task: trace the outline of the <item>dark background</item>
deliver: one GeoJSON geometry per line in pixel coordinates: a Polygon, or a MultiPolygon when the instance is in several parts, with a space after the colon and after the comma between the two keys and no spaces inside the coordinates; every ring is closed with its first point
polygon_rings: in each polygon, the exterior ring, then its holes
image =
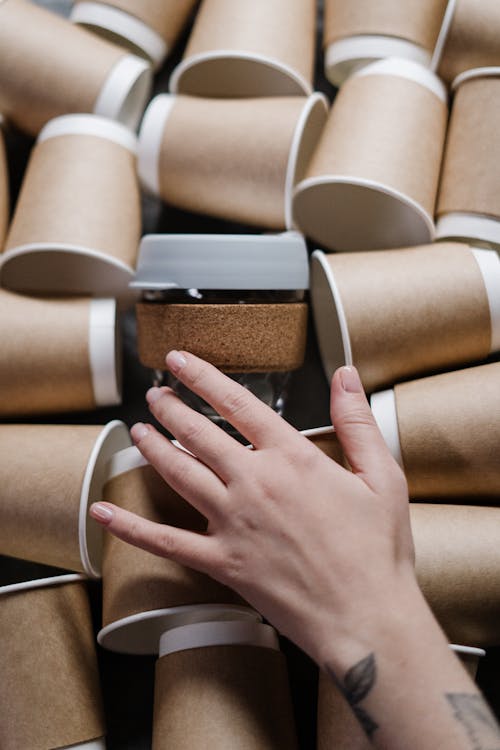
{"type": "MultiPolygon", "coordinates": [[[[113,654],[98,647],[98,651],[108,728],[108,750],[148,750],[151,746],[151,731],[155,657],[136,657],[113,654]]],[[[123,315],[124,371],[123,405],[85,413],[57,415],[30,420],[34,422],[103,424],[113,419],[122,419],[129,427],[137,421],[149,421],[151,416],[145,404],[144,393],[151,384],[151,374],[139,364],[136,351],[135,322],[133,311],[123,315]]],[[[299,430],[330,424],[328,405],[328,385],[322,369],[313,330],[310,323],[305,365],[291,376],[284,417],[299,430]]],[[[297,726],[302,750],[315,748],[317,669],[306,656],[290,643],[282,639],[282,647],[287,656],[297,726]]],[[[232,224],[179,211],[166,206],[156,199],[143,197],[143,233],[254,233],[256,228],[232,224]]],[[[15,201],[33,142],[30,138],[10,129],[6,135],[11,184],[12,206],[15,201]]],[[[60,573],[55,569],[0,557],[0,585],[60,573]]],[[[500,716],[500,700],[497,675],[500,661],[500,650],[492,649],[480,665],[479,683],[492,703],[496,713],[500,716]]],[[[188,35],[188,29],[173,54],[155,79],[154,94],[167,90],[170,73],[179,60],[188,35]]],[[[321,49],[321,11],[318,20],[316,88],[333,100],[336,91],[323,77],[321,49]]],[[[89,582],[96,633],[100,628],[100,583],[89,582]]],[[[64,15],[69,15],[71,0],[39,0],[38,4],[46,6],[64,15]]]]}

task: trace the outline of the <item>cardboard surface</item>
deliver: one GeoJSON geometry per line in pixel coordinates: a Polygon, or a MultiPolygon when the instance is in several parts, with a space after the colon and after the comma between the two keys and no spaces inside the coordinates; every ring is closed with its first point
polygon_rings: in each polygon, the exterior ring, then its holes
{"type": "Polygon", "coordinates": [[[2,248],[8,225],[9,215],[9,193],[8,172],[5,147],[1,123],[0,120],[0,253],[2,248]]]}
{"type": "Polygon", "coordinates": [[[374,74],[367,76],[356,76],[348,80],[340,90],[307,173],[307,177],[341,176],[373,181],[397,191],[412,199],[432,215],[434,211],[447,119],[446,105],[427,89],[415,82],[399,76],[374,74]]]}
{"type": "Polygon", "coordinates": [[[360,35],[380,35],[406,39],[433,52],[442,23],[448,0],[396,0],[335,0],[325,0],[324,42],[325,46],[342,38],[360,35]]]}
{"type": "Polygon", "coordinates": [[[135,157],[125,148],[107,139],[88,135],[66,135],[51,138],[36,145],[30,159],[6,243],[6,251],[30,243],[59,243],[81,247],[106,254],[134,267],[141,230],[140,196],[135,167],[135,157]]]}
{"type": "Polygon", "coordinates": [[[62,18],[26,0],[5,0],[0,5],[0,111],[22,130],[34,135],[53,117],[72,112],[92,112],[98,95],[111,69],[127,52],[103,40],[62,18]]]}
{"type": "MultiPolygon", "coordinates": [[[[483,359],[489,355],[491,342],[491,322],[488,300],[483,280],[476,260],[468,247],[456,242],[396,250],[347,254],[329,254],[325,259],[333,273],[343,306],[349,331],[353,360],[360,373],[365,389],[370,392],[412,376],[483,359]]],[[[335,312],[332,299],[332,317],[335,312]]]]}
{"type": "MultiPolygon", "coordinates": [[[[103,569],[103,626],[133,614],[159,609],[192,604],[243,604],[236,594],[206,576],[164,558],[158,557],[123,542],[109,534],[105,534],[103,569]]],[[[169,487],[150,465],[123,473],[107,482],[103,493],[104,499],[150,520],[200,532],[206,530],[206,519],[169,487]]]]}
{"type": "Polygon", "coordinates": [[[0,723],[0,747],[5,750],[46,750],[97,739],[105,734],[105,730],[97,665],[87,592],[84,583],[76,582],[0,596],[0,660],[2,675],[0,683],[0,703],[2,707],[2,719],[0,723]]]}
{"type": "Polygon", "coordinates": [[[175,101],[165,127],[159,165],[160,195],[166,202],[185,210],[211,215],[220,218],[275,229],[283,229],[285,225],[285,183],[288,163],[295,129],[306,100],[302,97],[283,97],[255,99],[216,100],[178,96],[175,101]]]}
{"type": "Polygon", "coordinates": [[[465,71],[475,68],[500,65],[500,5],[497,0],[458,0],[446,41],[438,72],[443,79],[451,83],[457,75],[465,71]]]}
{"type": "Polygon", "coordinates": [[[114,7],[127,13],[139,19],[152,28],[162,36],[170,48],[174,45],[196,5],[197,0],[163,0],[159,2],[155,0],[106,0],[105,5],[114,7]]]}
{"type": "Polygon", "coordinates": [[[2,458],[0,473],[1,498],[0,515],[0,553],[49,565],[82,572],[84,568],[80,556],[78,525],[82,484],[90,454],[102,427],[98,426],[44,425],[5,425],[0,425],[0,454],[2,458]]]}
{"type": "Polygon", "coordinates": [[[500,217],[500,172],[492,166],[500,162],[500,136],[497,125],[500,117],[500,75],[496,78],[473,79],[460,86],[455,96],[448,134],[437,213],[440,216],[450,212],[461,212],[485,214],[496,218],[500,217]]]}
{"type": "Polygon", "coordinates": [[[369,750],[373,747],[351,709],[345,698],[329,676],[320,670],[318,688],[317,741],[317,750],[369,750]]]}
{"type": "MultiPolygon", "coordinates": [[[[254,0],[250,3],[238,2],[231,0],[203,0],[196,18],[183,58],[187,62],[190,57],[208,53],[212,54],[234,52],[274,60],[302,77],[312,87],[315,36],[316,4],[313,0],[275,0],[271,3],[266,0],[254,0]]],[[[207,95],[215,95],[220,82],[203,79],[203,72],[198,70],[195,88],[202,88],[207,95]]],[[[244,89],[246,83],[236,78],[232,81],[234,74],[221,69],[221,78],[225,79],[222,88],[234,87],[233,95],[237,96],[239,85],[244,89]]],[[[188,74],[181,84],[181,91],[194,93],[188,74]]],[[[196,64],[200,69],[208,63],[201,61],[196,64]]],[[[226,60],[225,67],[234,65],[231,60],[226,60]]]]}
{"type": "Polygon", "coordinates": [[[415,542],[417,575],[422,591],[451,642],[483,648],[500,644],[500,589],[498,583],[500,575],[500,508],[444,505],[410,504],[412,528],[415,542]]]}
{"type": "Polygon", "coordinates": [[[279,651],[253,646],[230,645],[193,649],[174,653],[159,659],[156,669],[153,750],[203,750],[208,747],[227,750],[296,750],[297,745],[284,656],[279,651]]]}
{"type": "Polygon", "coordinates": [[[2,343],[2,356],[0,360],[0,416],[29,415],[69,411],[90,410],[96,408],[89,358],[89,299],[65,299],[31,298],[0,290],[0,339],[2,343]]]}
{"type": "Polygon", "coordinates": [[[498,458],[500,443],[500,363],[494,363],[397,385],[395,389],[396,408],[403,462],[411,498],[499,497],[500,493],[500,465],[498,458]]]}
{"type": "Polygon", "coordinates": [[[165,356],[172,349],[187,350],[209,361],[225,372],[262,372],[295,370],[303,364],[306,344],[308,307],[306,303],[252,304],[158,304],[139,303],[136,307],[137,314],[139,359],[145,366],[161,370],[165,369],[165,356]]]}

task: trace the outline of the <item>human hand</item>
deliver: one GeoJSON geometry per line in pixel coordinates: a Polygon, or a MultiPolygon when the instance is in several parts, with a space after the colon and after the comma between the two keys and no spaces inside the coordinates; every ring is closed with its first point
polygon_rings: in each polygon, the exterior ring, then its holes
{"type": "Polygon", "coordinates": [[[167,357],[168,368],[185,385],[207,401],[254,445],[250,451],[201,415],[189,409],[169,388],[152,388],[146,396],[152,413],[194,456],[179,449],[149,425],[136,424],[131,433],[140,451],[173,488],[208,518],[208,530],[204,535],[147,521],[107,503],[92,507],[92,515],[121,539],[201,571],[233,588],[280,630],[321,664],[332,663],[332,644],[342,666],[364,645],[357,642],[360,632],[373,632],[391,608],[416,592],[406,484],[402,472],[390,454],[375,423],[355,368],[341,368],[332,380],[331,417],[352,473],[337,464],[246,390],[192,354],[172,352],[167,357]]]}

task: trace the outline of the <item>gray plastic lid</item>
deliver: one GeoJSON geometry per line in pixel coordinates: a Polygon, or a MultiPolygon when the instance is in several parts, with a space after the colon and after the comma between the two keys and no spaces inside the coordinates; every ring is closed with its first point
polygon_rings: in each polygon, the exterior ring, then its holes
{"type": "Polygon", "coordinates": [[[181,234],[146,235],[141,242],[135,279],[129,284],[131,288],[145,290],[188,289],[247,290],[303,290],[309,288],[309,268],[306,244],[302,235],[296,232],[287,232],[279,235],[212,235],[181,234]]]}

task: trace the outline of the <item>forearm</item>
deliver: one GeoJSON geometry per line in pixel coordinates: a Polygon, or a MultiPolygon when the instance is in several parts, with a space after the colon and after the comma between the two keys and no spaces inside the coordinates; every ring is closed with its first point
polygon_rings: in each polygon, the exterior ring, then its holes
{"type": "Polygon", "coordinates": [[[407,748],[414,750],[500,750],[500,732],[491,711],[458,659],[449,648],[446,639],[420,595],[412,592],[398,606],[397,612],[381,612],[378,623],[368,631],[324,655],[325,659],[324,667],[344,694],[374,747],[392,750],[407,748]]]}

